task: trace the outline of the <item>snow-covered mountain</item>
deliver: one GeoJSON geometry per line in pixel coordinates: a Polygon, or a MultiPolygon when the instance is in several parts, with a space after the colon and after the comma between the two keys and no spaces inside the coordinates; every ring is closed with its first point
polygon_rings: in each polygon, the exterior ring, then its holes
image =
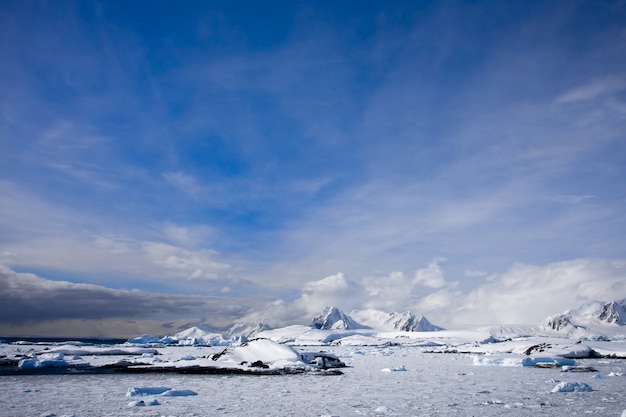
{"type": "Polygon", "coordinates": [[[221,345],[225,343],[225,341],[222,334],[214,331],[206,326],[194,326],[175,334],[172,338],[175,342],[177,340],[179,345],[221,345]]]}
{"type": "Polygon", "coordinates": [[[170,345],[189,346],[196,345],[213,346],[228,345],[230,343],[224,339],[222,334],[214,331],[206,326],[192,326],[173,335],[167,335],[159,337],[147,334],[127,340],[127,343],[144,345],[151,344],[159,344],[170,345]]]}
{"type": "Polygon", "coordinates": [[[619,301],[613,301],[605,304],[602,312],[599,317],[600,320],[610,324],[625,325],[626,323],[626,299],[619,301]]]}
{"type": "Polygon", "coordinates": [[[334,306],[327,306],[324,310],[321,315],[315,317],[311,323],[310,327],[314,329],[327,330],[344,330],[365,329],[369,327],[360,324],[334,306]]]}
{"type": "Polygon", "coordinates": [[[443,329],[432,324],[423,316],[414,314],[409,311],[402,313],[393,312],[389,313],[378,310],[371,309],[365,310],[355,310],[347,314],[335,307],[331,306],[325,308],[322,314],[314,318],[310,327],[315,329],[328,330],[343,330],[366,329],[373,329],[379,331],[400,331],[417,332],[438,331],[443,329]]]}
{"type": "Polygon", "coordinates": [[[244,338],[249,340],[255,338],[259,332],[273,329],[270,325],[262,320],[258,320],[260,321],[245,323],[243,322],[234,324],[225,331],[224,336],[227,339],[234,339],[238,338],[242,339],[244,338]]]}
{"type": "Polygon", "coordinates": [[[587,303],[576,309],[566,310],[565,312],[551,316],[546,319],[544,327],[549,330],[555,331],[577,337],[583,337],[597,335],[604,335],[619,334],[626,335],[626,299],[618,301],[612,301],[607,303],[601,302],[593,302],[587,303]]]}
{"type": "Polygon", "coordinates": [[[349,314],[353,319],[360,323],[371,328],[381,331],[404,331],[417,332],[438,331],[443,329],[434,325],[429,322],[426,317],[420,315],[416,315],[409,311],[402,313],[395,312],[387,313],[379,310],[369,309],[367,310],[353,311],[349,314]]]}
{"type": "Polygon", "coordinates": [[[402,313],[391,313],[390,323],[393,324],[394,329],[401,331],[425,332],[442,330],[442,328],[432,324],[422,315],[417,316],[409,311],[402,313]]]}

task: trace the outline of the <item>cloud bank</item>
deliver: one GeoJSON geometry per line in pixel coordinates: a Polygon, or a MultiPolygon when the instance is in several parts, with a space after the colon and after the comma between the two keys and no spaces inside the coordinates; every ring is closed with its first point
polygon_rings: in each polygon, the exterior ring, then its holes
{"type": "Polygon", "coordinates": [[[160,294],[137,290],[118,290],[90,284],[80,284],[45,279],[29,273],[19,273],[0,265],[0,334],[7,336],[15,335],[58,336],[104,336],[127,337],[152,331],[159,333],[180,331],[175,322],[180,326],[192,321],[210,323],[218,328],[231,324],[233,317],[245,316],[255,305],[255,300],[243,300],[236,298],[160,294]],[[129,335],[130,330],[136,333],[129,335]]]}

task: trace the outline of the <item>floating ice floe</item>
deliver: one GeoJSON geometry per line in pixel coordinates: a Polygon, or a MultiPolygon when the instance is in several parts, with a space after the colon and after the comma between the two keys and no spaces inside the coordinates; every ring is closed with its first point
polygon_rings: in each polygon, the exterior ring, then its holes
{"type": "Polygon", "coordinates": [[[580,382],[561,382],[552,389],[551,393],[574,392],[589,392],[593,391],[592,387],[586,383],[580,382]]]}
{"type": "Polygon", "coordinates": [[[49,353],[30,358],[26,358],[19,361],[18,366],[21,369],[32,369],[36,368],[57,367],[66,367],[70,364],[64,360],[64,353],[49,353]]]}
{"type": "Polygon", "coordinates": [[[144,387],[142,388],[132,388],[128,390],[126,396],[129,397],[157,396],[175,397],[176,396],[194,396],[198,394],[191,390],[175,390],[171,388],[167,387],[144,387]]]}
{"type": "Polygon", "coordinates": [[[401,366],[389,368],[384,368],[380,371],[388,373],[397,372],[403,372],[407,371],[406,367],[403,365],[401,365],[401,366]]]}
{"type": "Polygon", "coordinates": [[[474,356],[473,361],[474,365],[481,366],[502,366],[506,367],[519,366],[530,367],[528,366],[545,367],[551,367],[574,366],[576,362],[572,359],[560,357],[511,357],[479,356],[474,356]]]}
{"type": "Polygon", "coordinates": [[[253,339],[239,346],[229,347],[219,353],[212,355],[211,359],[219,363],[234,366],[243,366],[256,367],[270,369],[287,369],[301,367],[307,367],[327,369],[332,368],[344,367],[346,365],[339,358],[332,354],[323,352],[315,353],[300,353],[290,346],[277,343],[268,339],[253,339]]]}

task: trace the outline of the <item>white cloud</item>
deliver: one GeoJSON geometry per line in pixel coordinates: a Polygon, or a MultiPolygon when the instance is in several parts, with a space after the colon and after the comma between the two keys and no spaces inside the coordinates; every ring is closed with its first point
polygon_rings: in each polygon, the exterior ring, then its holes
{"type": "Polygon", "coordinates": [[[216,234],[215,230],[209,226],[200,224],[198,225],[185,226],[172,223],[165,223],[162,227],[163,234],[174,243],[186,247],[195,247],[200,245],[209,240],[212,240],[216,234]]]}
{"type": "Polygon", "coordinates": [[[444,272],[440,264],[441,262],[445,261],[445,258],[436,258],[425,268],[419,269],[415,272],[414,281],[417,284],[432,288],[439,288],[445,286],[446,282],[444,272]]]}
{"type": "Polygon", "coordinates": [[[373,276],[362,279],[361,283],[364,287],[367,294],[367,298],[364,304],[355,308],[369,308],[393,311],[402,309],[409,304],[412,296],[412,290],[413,284],[411,278],[406,276],[403,272],[398,271],[389,273],[387,276],[373,276]]]}
{"type": "Polygon", "coordinates": [[[626,88],[626,81],[621,77],[611,75],[603,78],[594,79],[585,84],[581,85],[563,93],[555,99],[555,103],[571,103],[592,100],[600,96],[618,93],[626,88]]]}
{"type": "Polygon", "coordinates": [[[490,276],[485,283],[466,293],[452,292],[447,289],[431,294],[423,298],[418,305],[427,313],[431,313],[433,318],[450,323],[495,324],[535,324],[540,322],[546,317],[580,305],[588,301],[607,301],[626,298],[626,272],[624,262],[604,259],[576,259],[539,266],[517,263],[504,273],[490,276]]]}
{"type": "Polygon", "coordinates": [[[552,200],[559,203],[570,204],[578,204],[597,197],[594,195],[557,195],[552,198],[552,200]]]}
{"type": "MultiPolygon", "coordinates": [[[[457,290],[455,292],[448,289],[442,289],[435,292],[428,294],[419,301],[416,306],[420,311],[422,313],[426,313],[450,307],[462,294],[462,292],[457,290]]],[[[451,319],[442,314],[441,320],[447,319],[446,321],[451,319]]]]}
{"type": "Polygon", "coordinates": [[[361,290],[357,283],[347,280],[342,273],[338,273],[319,280],[306,283],[302,290],[301,297],[293,303],[300,306],[309,313],[313,314],[317,314],[326,306],[331,305],[342,306],[342,308],[349,308],[354,302],[358,303],[361,298],[361,290]]]}
{"type": "Polygon", "coordinates": [[[134,280],[166,281],[170,278],[199,279],[216,279],[221,273],[230,268],[229,264],[216,260],[219,254],[209,249],[196,249],[192,250],[156,241],[144,241],[118,236],[70,236],[56,238],[46,237],[9,245],[0,245],[0,250],[13,255],[1,257],[6,264],[12,266],[35,267],[67,272],[73,274],[89,274],[93,278],[99,275],[112,274],[134,278],[134,280]]]}
{"type": "Polygon", "coordinates": [[[483,277],[487,275],[487,273],[483,271],[474,269],[466,269],[464,273],[465,276],[470,277],[483,277]]]}
{"type": "Polygon", "coordinates": [[[218,277],[218,272],[229,268],[228,264],[221,263],[217,262],[212,259],[215,255],[214,251],[205,249],[193,251],[158,242],[142,242],[141,246],[152,263],[173,272],[178,275],[179,273],[185,275],[190,279],[199,279],[203,278],[214,279],[218,277]]]}
{"type": "Polygon", "coordinates": [[[181,172],[166,172],[162,174],[165,179],[171,184],[178,188],[190,196],[196,198],[202,194],[203,188],[197,181],[193,176],[188,175],[181,172]]]}

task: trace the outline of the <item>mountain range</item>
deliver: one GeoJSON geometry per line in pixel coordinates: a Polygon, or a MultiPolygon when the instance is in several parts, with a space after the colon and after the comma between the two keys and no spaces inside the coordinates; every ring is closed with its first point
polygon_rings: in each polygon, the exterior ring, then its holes
{"type": "MultiPolygon", "coordinates": [[[[588,339],[617,338],[621,340],[626,337],[626,299],[608,302],[591,302],[549,317],[541,325],[512,327],[508,326],[496,326],[491,329],[492,334],[507,334],[511,337],[518,335],[550,335],[569,338],[588,339]]],[[[436,332],[444,329],[429,322],[426,317],[414,314],[410,311],[389,313],[372,309],[351,311],[349,315],[334,306],[327,306],[321,313],[313,318],[309,326],[292,326],[296,333],[309,330],[369,332],[436,332]]],[[[184,330],[172,336],[157,337],[145,335],[129,340],[129,342],[143,343],[227,345],[236,341],[243,342],[273,329],[267,322],[260,320],[253,322],[240,322],[234,324],[223,332],[214,331],[206,326],[195,326],[184,330]]]]}

